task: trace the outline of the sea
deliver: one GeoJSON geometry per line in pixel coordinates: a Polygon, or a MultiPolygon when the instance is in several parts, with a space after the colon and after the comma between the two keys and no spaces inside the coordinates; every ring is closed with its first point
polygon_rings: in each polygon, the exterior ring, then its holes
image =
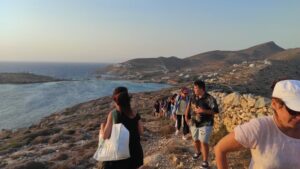
{"type": "Polygon", "coordinates": [[[0,129],[15,129],[29,126],[40,121],[44,117],[48,116],[52,113],[59,111],[77,104],[102,97],[111,95],[115,87],[120,86],[126,86],[131,93],[146,91],[153,91],[169,87],[167,84],[145,83],[140,83],[129,81],[123,81],[105,80],[96,78],[97,74],[95,73],[98,69],[107,65],[108,64],[96,63],[44,63],[0,62],[0,73],[7,72],[13,73],[22,72],[32,73],[40,75],[44,75],[67,80],[63,81],[43,83],[27,84],[0,84],[0,129]]]}

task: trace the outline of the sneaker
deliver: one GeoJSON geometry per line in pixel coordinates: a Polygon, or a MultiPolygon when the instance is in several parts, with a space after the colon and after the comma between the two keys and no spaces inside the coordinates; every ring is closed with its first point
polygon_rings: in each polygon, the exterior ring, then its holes
{"type": "Polygon", "coordinates": [[[209,165],[207,161],[203,161],[201,167],[199,168],[204,169],[208,169],[209,167],[209,165]]]}
{"type": "Polygon", "coordinates": [[[186,136],[182,136],[183,141],[184,140],[187,140],[187,137],[186,136]]]}
{"type": "Polygon", "coordinates": [[[175,135],[177,136],[179,134],[179,130],[176,130],[175,135]]]}
{"type": "Polygon", "coordinates": [[[193,154],[192,158],[194,159],[192,160],[196,160],[200,157],[201,153],[197,153],[193,154]]]}

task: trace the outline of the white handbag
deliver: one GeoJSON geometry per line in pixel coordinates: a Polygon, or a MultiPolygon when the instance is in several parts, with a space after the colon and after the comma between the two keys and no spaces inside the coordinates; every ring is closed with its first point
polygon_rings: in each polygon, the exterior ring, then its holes
{"type": "Polygon", "coordinates": [[[129,132],[125,126],[121,123],[117,123],[119,124],[113,124],[112,129],[111,135],[109,139],[104,139],[100,137],[99,136],[99,141],[98,148],[93,157],[95,159],[98,161],[112,161],[126,159],[130,157],[129,146],[129,132]]]}

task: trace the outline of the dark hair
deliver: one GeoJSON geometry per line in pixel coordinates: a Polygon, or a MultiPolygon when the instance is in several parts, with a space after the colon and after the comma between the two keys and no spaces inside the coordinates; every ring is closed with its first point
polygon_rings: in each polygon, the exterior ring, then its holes
{"type": "Polygon", "coordinates": [[[113,94],[113,96],[118,94],[122,92],[127,92],[128,94],[128,89],[125,87],[122,86],[115,88],[113,94]]]}
{"type": "Polygon", "coordinates": [[[276,102],[282,106],[286,105],[285,104],[283,100],[279,98],[273,97],[271,98],[276,101],[276,102]]]}
{"type": "Polygon", "coordinates": [[[113,99],[120,108],[121,113],[123,113],[128,116],[130,116],[132,113],[131,105],[130,103],[131,97],[129,95],[128,91],[126,87],[117,87],[114,91],[113,95],[113,99]]]}
{"type": "Polygon", "coordinates": [[[282,106],[285,106],[288,113],[292,116],[299,116],[300,114],[300,112],[299,111],[295,111],[289,108],[282,99],[274,97],[271,98],[276,101],[276,102],[282,106]]]}
{"type": "Polygon", "coordinates": [[[171,99],[175,99],[177,96],[176,92],[175,94],[172,95],[171,99]]]}
{"type": "Polygon", "coordinates": [[[206,89],[205,84],[205,82],[201,80],[196,80],[195,82],[194,80],[194,85],[199,87],[201,89],[205,90],[206,89]]]}

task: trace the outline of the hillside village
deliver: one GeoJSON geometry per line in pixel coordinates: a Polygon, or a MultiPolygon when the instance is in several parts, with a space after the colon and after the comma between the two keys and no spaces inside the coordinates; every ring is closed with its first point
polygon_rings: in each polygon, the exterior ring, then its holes
{"type": "MultiPolygon", "coordinates": [[[[190,158],[193,151],[191,136],[186,140],[182,140],[180,136],[175,136],[174,121],[166,118],[153,117],[153,105],[155,100],[176,93],[181,86],[192,88],[192,81],[196,79],[203,79],[208,85],[208,90],[217,100],[221,113],[215,116],[215,123],[213,135],[210,141],[211,149],[223,136],[232,131],[235,126],[248,121],[253,118],[272,114],[273,112],[270,106],[270,86],[275,79],[285,77],[300,79],[299,67],[300,55],[300,49],[284,49],[278,46],[273,42],[270,42],[239,51],[218,51],[208,52],[181,59],[175,57],[165,58],[137,59],[110,66],[98,72],[110,74],[115,78],[148,82],[170,83],[174,86],[159,91],[134,93],[132,103],[134,108],[139,111],[145,126],[145,132],[142,136],[142,143],[144,151],[144,168],[153,169],[168,169],[172,168],[181,169],[198,169],[201,161],[194,161],[190,158]]],[[[0,134],[0,168],[21,168],[25,169],[44,168],[59,169],[84,168],[100,168],[101,164],[92,159],[98,143],[99,124],[105,121],[107,114],[111,109],[111,97],[105,97],[79,104],[48,116],[38,123],[26,128],[19,129],[15,131],[7,130],[2,130],[0,134]]],[[[234,168],[247,168],[250,160],[250,151],[244,151],[229,154],[229,167],[234,168]]],[[[216,168],[214,153],[211,152],[209,157],[211,168],[216,168]]]]}

